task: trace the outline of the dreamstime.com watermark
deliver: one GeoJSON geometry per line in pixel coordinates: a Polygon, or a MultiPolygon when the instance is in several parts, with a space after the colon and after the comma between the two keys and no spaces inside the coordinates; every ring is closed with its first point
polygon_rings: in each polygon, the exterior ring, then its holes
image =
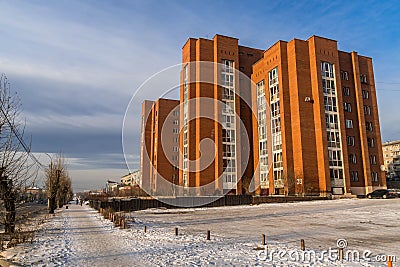
{"type": "Polygon", "coordinates": [[[265,244],[264,249],[257,252],[257,259],[261,261],[272,262],[299,262],[307,264],[323,263],[328,261],[333,262],[341,261],[352,262],[396,262],[397,258],[395,255],[389,255],[381,254],[375,255],[369,250],[363,250],[363,251],[352,249],[347,249],[347,240],[343,239],[338,239],[336,248],[329,247],[327,250],[317,251],[309,249],[305,250],[301,250],[284,248],[270,248],[265,244]]]}

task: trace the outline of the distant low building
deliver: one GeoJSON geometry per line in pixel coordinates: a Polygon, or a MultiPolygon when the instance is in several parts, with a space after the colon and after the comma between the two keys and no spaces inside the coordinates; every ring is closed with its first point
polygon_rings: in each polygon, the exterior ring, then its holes
{"type": "Polygon", "coordinates": [[[400,178],[400,140],[395,140],[397,141],[392,141],[384,142],[382,145],[384,161],[385,168],[386,172],[386,176],[388,180],[399,180],[400,178]]]}
{"type": "Polygon", "coordinates": [[[46,198],[44,193],[42,189],[37,187],[28,187],[30,188],[26,188],[25,194],[27,201],[44,200],[46,198]]]}
{"type": "Polygon", "coordinates": [[[111,180],[108,180],[106,183],[105,190],[107,194],[113,194],[116,188],[118,190],[119,183],[111,180]]]}
{"type": "Polygon", "coordinates": [[[122,177],[121,178],[121,185],[124,186],[137,186],[140,180],[141,174],[140,170],[137,170],[133,172],[126,175],[122,177]]]}

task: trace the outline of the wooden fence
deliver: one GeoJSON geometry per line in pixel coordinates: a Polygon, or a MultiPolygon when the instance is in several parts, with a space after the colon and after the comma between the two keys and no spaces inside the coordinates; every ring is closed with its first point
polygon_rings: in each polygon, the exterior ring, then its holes
{"type": "Polygon", "coordinates": [[[329,197],[309,196],[302,197],[262,196],[238,195],[226,195],[222,197],[188,197],[160,198],[159,199],[153,198],[110,198],[107,200],[90,200],[90,205],[97,210],[110,208],[115,211],[123,211],[127,212],[147,209],[152,208],[177,208],[208,207],[230,206],[241,205],[245,205],[267,203],[282,203],[302,201],[323,200],[331,199],[329,197]]]}

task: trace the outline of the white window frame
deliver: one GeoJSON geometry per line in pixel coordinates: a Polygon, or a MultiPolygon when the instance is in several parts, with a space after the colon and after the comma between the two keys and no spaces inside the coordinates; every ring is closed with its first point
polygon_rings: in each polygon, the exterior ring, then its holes
{"type": "Polygon", "coordinates": [[[346,128],[348,129],[352,129],[353,127],[353,121],[350,119],[346,119],[346,128]]]}

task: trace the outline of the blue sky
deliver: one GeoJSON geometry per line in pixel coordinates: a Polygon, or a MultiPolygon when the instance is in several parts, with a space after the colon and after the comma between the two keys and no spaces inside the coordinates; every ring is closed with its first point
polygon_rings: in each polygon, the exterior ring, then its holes
{"type": "MultiPolygon", "coordinates": [[[[340,50],[354,51],[373,58],[378,97],[382,137],[384,141],[400,139],[400,106],[397,102],[400,98],[400,6],[397,1],[184,1],[0,1],[0,29],[2,38],[0,44],[0,72],[6,73],[14,89],[21,97],[27,122],[27,130],[33,140],[33,151],[55,153],[62,151],[70,162],[70,170],[75,190],[101,187],[108,178],[116,179],[127,172],[122,153],[121,132],[124,113],[131,97],[140,84],[153,74],[167,67],[181,62],[181,48],[189,36],[211,38],[217,33],[237,37],[241,45],[265,49],[278,40],[305,39],[312,35],[318,35],[338,40],[340,50]]],[[[160,97],[149,92],[148,99],[160,97]]],[[[139,162],[138,155],[134,155],[133,160],[139,162]]],[[[139,123],[137,123],[137,137],[139,134],[139,123]]]]}

